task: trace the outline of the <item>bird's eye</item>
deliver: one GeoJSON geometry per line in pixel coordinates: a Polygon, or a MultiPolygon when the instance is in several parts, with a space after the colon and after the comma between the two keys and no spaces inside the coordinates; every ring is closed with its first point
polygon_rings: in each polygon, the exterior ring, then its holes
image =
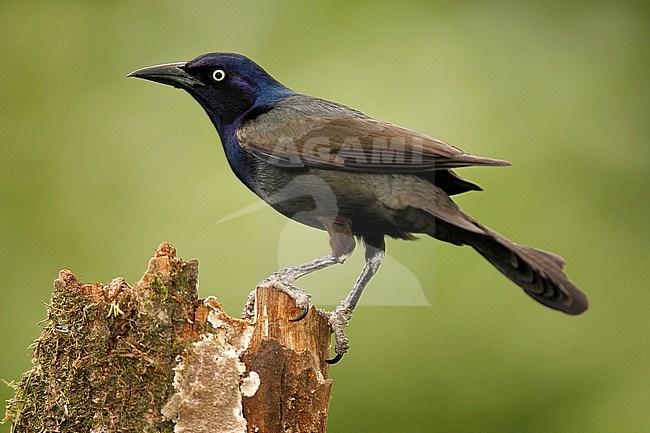
{"type": "Polygon", "coordinates": [[[212,76],[213,80],[219,82],[225,79],[226,74],[225,73],[222,69],[217,69],[213,71],[212,76]]]}

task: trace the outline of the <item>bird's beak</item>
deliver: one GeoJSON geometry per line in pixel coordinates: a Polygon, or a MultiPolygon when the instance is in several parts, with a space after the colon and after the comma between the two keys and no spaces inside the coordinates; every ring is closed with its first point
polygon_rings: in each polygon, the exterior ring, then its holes
{"type": "Polygon", "coordinates": [[[178,88],[187,89],[201,82],[184,71],[184,67],[187,63],[181,62],[179,63],[172,63],[147,67],[135,70],[126,76],[140,78],[173,86],[178,88]]]}

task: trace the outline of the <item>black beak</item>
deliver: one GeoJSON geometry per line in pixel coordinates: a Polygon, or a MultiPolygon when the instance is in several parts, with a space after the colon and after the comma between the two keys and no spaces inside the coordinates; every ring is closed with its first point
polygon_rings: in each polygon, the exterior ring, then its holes
{"type": "Polygon", "coordinates": [[[185,72],[184,67],[187,63],[181,62],[152,66],[138,69],[130,73],[127,77],[133,77],[140,78],[184,89],[188,89],[200,83],[200,81],[185,72]]]}

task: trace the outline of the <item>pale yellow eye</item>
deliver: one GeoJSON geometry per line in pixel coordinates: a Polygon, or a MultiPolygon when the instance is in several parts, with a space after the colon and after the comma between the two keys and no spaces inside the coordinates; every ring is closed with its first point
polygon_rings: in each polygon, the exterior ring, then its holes
{"type": "Polygon", "coordinates": [[[219,82],[225,79],[226,74],[225,73],[222,69],[215,69],[217,70],[213,71],[212,76],[213,80],[219,82]]]}

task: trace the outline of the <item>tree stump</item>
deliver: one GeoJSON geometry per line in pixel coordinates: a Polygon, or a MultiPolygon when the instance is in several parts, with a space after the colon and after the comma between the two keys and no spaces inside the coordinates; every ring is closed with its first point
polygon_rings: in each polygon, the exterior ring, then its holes
{"type": "Polygon", "coordinates": [[[244,432],[325,432],[331,386],[325,359],[329,356],[330,332],[326,320],[312,307],[306,317],[297,323],[288,321],[299,312],[292,299],[269,286],[256,288],[256,321],[228,317],[216,298],[198,299],[198,262],[180,260],[171,244],[163,243],[159,247],[142,279],[131,287],[120,277],[107,284],[82,284],[69,270],[61,271],[54,284],[54,290],[42,334],[33,344],[33,366],[16,386],[16,396],[8,402],[6,418],[15,433],[48,432],[74,433],[149,432],[235,433],[244,432]]]}

